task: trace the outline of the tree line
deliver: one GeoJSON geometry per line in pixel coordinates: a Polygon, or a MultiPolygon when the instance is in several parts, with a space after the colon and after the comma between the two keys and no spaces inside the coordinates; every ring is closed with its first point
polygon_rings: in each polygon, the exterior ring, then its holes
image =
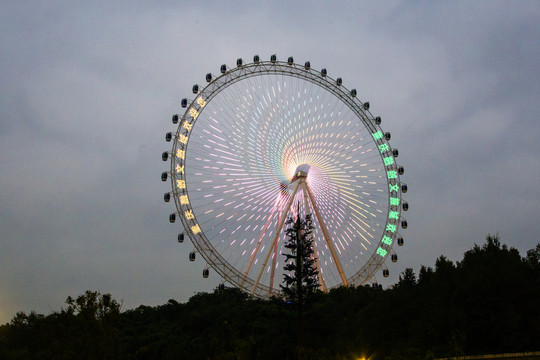
{"type": "MultiPolygon", "coordinates": [[[[501,245],[498,236],[488,236],[483,246],[476,245],[464,254],[463,259],[455,263],[442,256],[437,259],[434,268],[422,266],[417,274],[410,267],[402,273],[397,284],[387,290],[372,286],[338,287],[326,293],[314,292],[303,309],[302,356],[306,359],[426,359],[451,356],[533,351],[540,351],[540,244],[522,257],[516,249],[501,245]]],[[[279,299],[264,300],[254,299],[237,289],[220,286],[211,293],[198,293],[183,304],[173,300],[155,307],[141,305],[137,308],[123,311],[120,303],[107,294],[91,291],[76,297],[67,297],[65,308],[47,315],[20,312],[8,323],[0,326],[0,359],[296,359],[299,353],[296,348],[297,312],[294,305],[279,299]]]]}

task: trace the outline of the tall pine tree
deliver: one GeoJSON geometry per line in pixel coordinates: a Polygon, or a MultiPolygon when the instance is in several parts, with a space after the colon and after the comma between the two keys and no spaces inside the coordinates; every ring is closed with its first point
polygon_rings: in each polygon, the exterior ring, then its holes
{"type": "Polygon", "coordinates": [[[283,282],[280,286],[286,299],[294,303],[304,305],[309,300],[319,287],[318,274],[315,264],[313,241],[313,228],[311,215],[306,215],[305,220],[302,220],[299,215],[295,221],[291,216],[287,221],[286,235],[287,237],[284,247],[290,251],[284,254],[286,259],[284,268],[285,272],[283,282]]]}
{"type": "Polygon", "coordinates": [[[297,212],[298,216],[294,221],[291,216],[287,221],[286,235],[287,239],[283,246],[291,252],[283,254],[286,258],[284,268],[285,272],[283,281],[284,285],[280,285],[285,298],[296,305],[297,315],[297,359],[301,360],[305,358],[303,344],[303,310],[305,306],[319,287],[318,274],[315,264],[313,241],[313,227],[310,215],[306,215],[305,220],[301,220],[298,210],[297,212]]]}

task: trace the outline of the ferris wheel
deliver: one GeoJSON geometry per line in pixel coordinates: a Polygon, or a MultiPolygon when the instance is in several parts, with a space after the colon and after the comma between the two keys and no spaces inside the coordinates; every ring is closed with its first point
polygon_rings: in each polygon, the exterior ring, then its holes
{"type": "Polygon", "coordinates": [[[173,115],[172,121],[178,128],[166,134],[166,142],[172,142],[172,149],[162,154],[162,161],[170,161],[170,170],[161,174],[162,181],[170,179],[172,190],[164,194],[164,201],[174,200],[176,211],[169,216],[170,222],[180,221],[184,227],[177,240],[183,242],[185,234],[195,246],[189,257],[193,261],[198,252],[208,264],[202,274],[207,278],[212,267],[223,280],[258,297],[279,296],[284,264],[283,247],[285,240],[284,223],[288,217],[312,215],[313,220],[314,254],[319,275],[319,285],[323,291],[342,285],[357,285],[369,283],[379,270],[386,278],[390,272],[384,264],[387,258],[398,261],[393,246],[404,244],[399,231],[408,225],[401,213],[409,208],[401,196],[408,188],[400,179],[405,169],[397,164],[398,150],[389,146],[390,134],[380,129],[381,118],[371,115],[369,102],[359,101],[356,89],[346,89],[341,78],[331,79],[326,69],[314,70],[308,61],[303,65],[295,63],[292,57],[280,62],[273,54],[268,62],[255,56],[250,64],[238,59],[234,68],[221,65],[219,74],[206,74],[207,86],[193,85],[193,99],[181,99],[182,113],[173,115]]]}

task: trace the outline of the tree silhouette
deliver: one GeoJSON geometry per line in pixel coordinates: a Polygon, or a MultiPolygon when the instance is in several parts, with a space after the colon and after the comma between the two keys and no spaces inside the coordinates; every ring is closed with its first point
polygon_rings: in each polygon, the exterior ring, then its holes
{"type": "Polygon", "coordinates": [[[315,264],[312,231],[313,233],[313,227],[311,219],[311,215],[306,215],[305,220],[301,220],[299,215],[296,220],[289,218],[286,223],[287,227],[286,232],[287,239],[284,247],[291,252],[283,254],[286,257],[284,269],[287,273],[284,274],[283,285],[280,286],[286,299],[291,302],[304,305],[308,302],[319,287],[318,274],[315,264]]]}
{"type": "Polygon", "coordinates": [[[312,231],[313,233],[313,227],[311,219],[311,215],[307,214],[305,220],[301,220],[300,215],[294,220],[290,218],[286,221],[287,226],[286,233],[287,239],[284,247],[291,252],[283,254],[286,257],[284,270],[289,273],[285,273],[283,283],[286,285],[280,285],[286,299],[296,305],[297,317],[297,358],[300,359],[304,358],[304,353],[302,336],[303,330],[303,310],[305,305],[310,302],[313,296],[319,287],[318,278],[318,272],[315,266],[312,231]]]}

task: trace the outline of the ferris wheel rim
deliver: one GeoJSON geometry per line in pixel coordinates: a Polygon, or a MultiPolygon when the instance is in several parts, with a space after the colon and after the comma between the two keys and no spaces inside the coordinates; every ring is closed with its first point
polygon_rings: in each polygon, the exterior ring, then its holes
{"type": "MultiPolygon", "coordinates": [[[[260,61],[241,65],[226,71],[219,76],[212,79],[202,90],[195,92],[196,96],[187,106],[177,130],[172,150],[173,155],[178,149],[178,139],[182,132],[181,124],[191,117],[193,121],[191,123],[194,128],[198,116],[204,111],[204,107],[229,86],[251,77],[270,75],[282,75],[297,78],[311,83],[329,92],[346,105],[372,134],[378,133],[382,134],[382,130],[374,117],[365,105],[353,95],[352,91],[328,75],[295,63],[276,61],[260,61]]],[[[193,222],[189,222],[181,213],[186,209],[180,202],[180,190],[175,182],[177,180],[182,180],[182,176],[176,176],[175,167],[177,163],[175,156],[171,156],[171,183],[173,196],[179,216],[188,235],[197,250],[207,262],[214,269],[226,280],[239,287],[254,286],[253,295],[266,298],[268,294],[278,294],[279,290],[271,288],[263,284],[255,283],[251,278],[246,276],[222,256],[215,248],[206,236],[203,229],[195,234],[191,230],[193,222]]],[[[384,256],[374,253],[370,256],[361,269],[347,278],[347,282],[351,284],[358,284],[372,276],[382,265],[392,250],[393,242],[385,247],[381,246],[384,233],[378,241],[381,248],[386,251],[384,256]]],[[[387,187],[401,185],[400,178],[398,174],[394,180],[387,178],[387,187]]],[[[189,142],[188,138],[182,149],[188,155],[189,142]]],[[[375,142],[388,143],[387,139],[383,138],[374,139],[375,142]]],[[[181,193],[189,195],[189,188],[184,188],[181,193]]],[[[401,217],[401,208],[399,208],[398,221],[401,217]]],[[[401,202],[401,189],[397,193],[401,202]]],[[[398,233],[394,233],[393,239],[397,238],[398,233]]],[[[380,156],[382,161],[383,155],[381,151],[380,156]]],[[[388,225],[389,218],[385,221],[388,225]]],[[[390,203],[387,210],[390,211],[390,203]]]]}

